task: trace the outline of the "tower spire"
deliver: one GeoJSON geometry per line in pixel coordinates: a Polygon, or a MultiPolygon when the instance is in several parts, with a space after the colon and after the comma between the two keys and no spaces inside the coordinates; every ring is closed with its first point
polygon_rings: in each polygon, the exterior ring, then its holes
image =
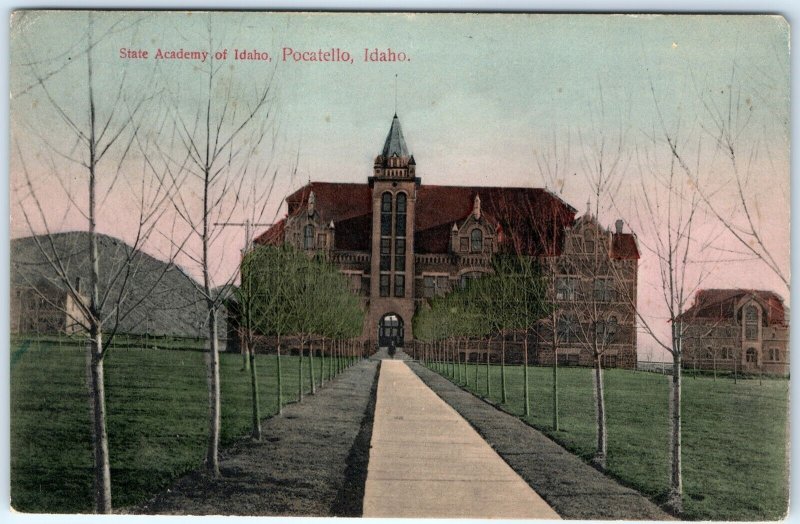
{"type": "Polygon", "coordinates": [[[398,90],[398,76],[396,72],[395,77],[395,99],[394,112],[394,116],[397,117],[397,104],[398,94],[397,96],[398,90]]]}

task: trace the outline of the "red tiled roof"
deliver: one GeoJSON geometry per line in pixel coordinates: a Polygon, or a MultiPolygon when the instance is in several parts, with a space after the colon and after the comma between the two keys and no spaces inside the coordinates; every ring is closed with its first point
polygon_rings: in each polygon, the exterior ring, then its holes
{"type": "Polygon", "coordinates": [[[638,259],[640,256],[635,236],[629,233],[613,233],[611,258],[624,259],[638,259]]]}
{"type": "MultiPolygon", "coordinates": [[[[448,253],[452,223],[461,223],[472,212],[475,195],[480,195],[482,213],[492,221],[500,224],[506,244],[527,253],[541,255],[559,255],[562,247],[564,227],[573,223],[576,210],[548,191],[540,188],[456,186],[423,185],[417,191],[415,218],[415,251],[419,253],[448,253]]],[[[286,197],[290,217],[305,209],[310,191],[314,191],[317,209],[326,223],[333,220],[335,227],[335,249],[369,251],[371,244],[372,191],[368,184],[313,182],[286,197]]],[[[639,254],[634,235],[629,234],[614,234],[612,257],[618,258],[637,259],[639,254]]],[[[283,228],[285,224],[281,222],[257,239],[258,242],[283,242],[283,228]]]]}
{"type": "Polygon", "coordinates": [[[772,291],[745,289],[705,289],[697,291],[692,307],[682,314],[681,318],[685,320],[695,319],[716,320],[732,318],[735,313],[736,304],[747,295],[751,295],[763,305],[767,312],[767,325],[786,325],[786,311],[781,297],[772,291]]]}
{"type": "Polygon", "coordinates": [[[258,244],[275,245],[283,244],[285,240],[284,236],[286,220],[285,218],[276,223],[266,231],[254,239],[254,242],[258,244]]]}

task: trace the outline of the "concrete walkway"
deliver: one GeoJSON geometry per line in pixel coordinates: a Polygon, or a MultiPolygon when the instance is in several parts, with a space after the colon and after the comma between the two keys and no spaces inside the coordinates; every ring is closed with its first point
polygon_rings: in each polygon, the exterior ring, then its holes
{"type": "Polygon", "coordinates": [[[459,414],[443,401],[411,371],[405,362],[398,360],[382,360],[380,371],[363,508],[363,517],[558,519],[558,514],[512,470],[459,414]]]}

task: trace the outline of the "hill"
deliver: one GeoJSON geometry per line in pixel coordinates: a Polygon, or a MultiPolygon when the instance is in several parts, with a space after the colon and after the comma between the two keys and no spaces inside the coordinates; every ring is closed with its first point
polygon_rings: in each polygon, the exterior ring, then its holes
{"type": "MultiPolygon", "coordinates": [[[[114,314],[117,306],[122,317],[119,329],[119,333],[162,335],[181,337],[205,337],[205,310],[198,284],[175,264],[162,261],[132,247],[121,240],[107,235],[98,235],[98,250],[100,269],[100,297],[106,297],[103,310],[107,315],[114,314]],[[126,269],[126,261],[131,259],[130,267],[126,269]]],[[[71,282],[76,285],[79,281],[85,294],[89,283],[89,236],[87,232],[65,232],[51,235],[52,243],[44,236],[11,239],[10,258],[11,287],[63,286],[36,240],[38,239],[48,256],[58,255],[71,282]]]]}

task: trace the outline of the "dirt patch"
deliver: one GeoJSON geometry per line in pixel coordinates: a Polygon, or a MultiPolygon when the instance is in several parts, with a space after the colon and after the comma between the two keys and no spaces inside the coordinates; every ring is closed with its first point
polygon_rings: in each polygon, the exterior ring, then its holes
{"type": "Polygon", "coordinates": [[[620,484],[587,464],[535,429],[525,424],[519,419],[492,406],[414,361],[408,365],[427,385],[471,424],[476,430],[517,473],[564,518],[570,519],[601,520],[667,520],[673,518],[648,499],[634,490],[620,484]]]}
{"type": "Polygon", "coordinates": [[[360,516],[371,434],[378,362],[369,360],[356,364],[303,402],[286,406],[283,415],[262,421],[262,441],[243,440],[222,452],[220,458],[221,477],[213,480],[199,470],[182,477],[170,488],[142,505],[129,509],[130,513],[147,514],[319,516],[360,516]]]}

